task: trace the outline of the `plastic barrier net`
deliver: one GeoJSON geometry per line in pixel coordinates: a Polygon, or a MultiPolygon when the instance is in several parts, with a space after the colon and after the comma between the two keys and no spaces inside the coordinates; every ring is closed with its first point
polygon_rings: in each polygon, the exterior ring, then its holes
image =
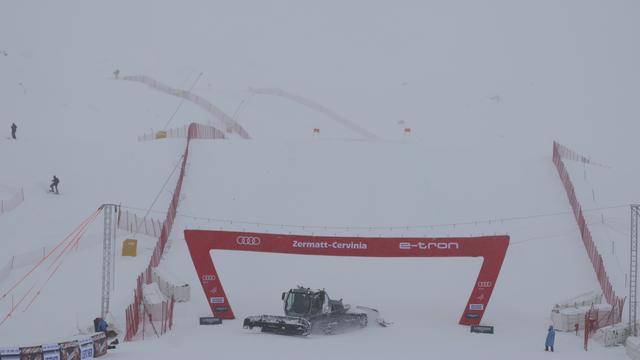
{"type": "MultiPolygon", "coordinates": [[[[242,137],[242,138],[249,139],[250,137],[247,131],[231,117],[205,99],[186,90],[175,89],[163,84],[158,81],[147,76],[139,75],[133,76],[125,76],[121,78],[124,80],[135,81],[143,83],[157,90],[167,94],[182,98],[191,102],[197,105],[205,110],[213,116],[218,121],[220,126],[228,133],[235,133],[242,137]]],[[[191,128],[194,124],[189,125],[189,132],[191,128]]]]}
{"type": "Polygon", "coordinates": [[[128,231],[132,233],[139,233],[154,237],[159,237],[161,233],[163,224],[159,220],[146,217],[139,216],[126,210],[122,210],[118,213],[117,226],[119,229],[128,231]]]}
{"type": "MultiPolygon", "coordinates": [[[[147,141],[168,138],[188,138],[189,126],[185,126],[161,131],[153,131],[150,133],[146,133],[138,137],[138,141],[147,141]]],[[[196,124],[198,136],[199,139],[224,139],[225,137],[224,132],[212,126],[206,125],[196,124]]]]}
{"type": "MultiPolygon", "coordinates": [[[[187,128],[187,143],[183,155],[179,174],[175,189],[168,209],[166,217],[161,226],[157,242],[152,254],[149,264],[144,272],[138,276],[136,289],[134,291],[134,300],[125,311],[126,325],[126,332],[124,340],[129,341],[133,340],[142,325],[143,329],[142,333],[144,337],[144,327],[147,311],[143,303],[142,285],[151,283],[153,280],[152,269],[158,266],[164,253],[165,248],[175,220],[184,178],[189,151],[189,147],[191,139],[217,139],[218,130],[211,126],[193,123],[187,128]]],[[[161,326],[160,334],[167,330],[171,330],[174,299],[173,298],[162,307],[164,308],[161,326]]],[[[149,322],[153,327],[153,321],[149,316],[149,322]]]]}
{"type": "Polygon", "coordinates": [[[553,160],[565,189],[580,231],[581,237],[589,258],[591,261],[599,283],[607,303],[613,306],[618,310],[614,319],[615,323],[621,321],[624,299],[617,296],[611,283],[606,271],[604,262],[594,242],[589,228],[583,214],[582,208],[577,198],[574,186],[562,159],[566,157],[573,160],[577,160],[586,163],[591,163],[588,158],[578,154],[559,144],[554,141],[553,148],[553,160]]]}

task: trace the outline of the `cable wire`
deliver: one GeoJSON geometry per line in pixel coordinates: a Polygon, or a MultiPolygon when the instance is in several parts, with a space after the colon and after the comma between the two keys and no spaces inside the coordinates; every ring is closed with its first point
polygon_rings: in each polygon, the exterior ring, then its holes
{"type": "MultiPolygon", "coordinates": [[[[186,99],[185,98],[181,98],[181,100],[173,113],[165,125],[164,124],[163,130],[166,130],[169,125],[172,121],[175,116],[180,109],[186,99]]],[[[200,72],[198,76],[188,91],[189,93],[195,87],[200,78],[203,74],[203,72],[200,72]]]]}
{"type": "MultiPolygon", "coordinates": [[[[185,218],[224,223],[263,226],[268,226],[285,228],[312,229],[341,230],[392,230],[397,229],[401,230],[446,227],[452,227],[468,225],[498,223],[558,216],[573,215],[572,211],[537,214],[505,218],[498,218],[470,221],[435,224],[415,225],[372,226],[333,226],[284,224],[270,223],[254,222],[231,219],[210,218],[206,217],[191,215],[179,212],[175,215],[185,218]]],[[[617,205],[612,206],[589,209],[584,209],[583,212],[589,212],[621,208],[629,205],[617,205]]],[[[144,209],[131,206],[122,205],[122,208],[134,210],[141,210],[146,211],[149,209],[144,209]]],[[[153,211],[162,214],[166,214],[166,212],[160,211],[153,211]]]]}
{"type": "MultiPolygon", "coordinates": [[[[166,187],[169,181],[173,176],[175,172],[181,164],[184,154],[182,154],[179,158],[174,167],[169,175],[166,179],[158,193],[156,195],[153,201],[150,206],[146,210],[146,212],[141,221],[144,222],[161,195],[166,187]]],[[[140,224],[136,221],[136,227],[131,235],[134,236],[138,233],[138,231],[140,224]]],[[[126,207],[121,205],[121,208],[126,208],[126,207]]]]}

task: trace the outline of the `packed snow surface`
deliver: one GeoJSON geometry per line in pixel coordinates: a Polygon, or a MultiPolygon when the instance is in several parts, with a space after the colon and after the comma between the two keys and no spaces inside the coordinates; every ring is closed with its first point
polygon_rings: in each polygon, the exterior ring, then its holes
{"type": "MultiPolygon", "coordinates": [[[[12,316],[0,325],[0,346],[24,346],[66,340],[89,327],[100,311],[103,224],[101,213],[56,269],[42,266],[30,273],[38,257],[61,242],[103,203],[119,204],[139,215],[163,219],[171,197],[185,139],[137,142],[138,135],[198,122],[215,124],[212,115],[194,104],[135,82],[116,80],[113,73],[149,76],[176,89],[190,90],[237,120],[253,138],[192,141],[178,214],[162,264],[162,272],[191,285],[191,301],[176,304],[173,330],[159,339],[149,331],[143,340],[121,344],[108,357],[123,359],[198,357],[287,359],[368,358],[443,358],[540,359],[553,304],[599,288],[550,155],[554,139],[602,165],[566,163],[609,275],[619,296],[628,294],[629,203],[640,203],[640,174],[636,145],[639,131],[640,61],[640,4],[632,1],[337,1],[111,1],[107,2],[6,0],[0,6],[0,197],[7,200],[23,188],[25,201],[0,217],[0,272],[6,264],[21,260],[0,285],[0,322],[13,309],[12,316]],[[457,324],[483,259],[476,258],[367,259],[216,251],[213,258],[237,317],[218,326],[198,326],[198,317],[211,315],[184,242],[183,229],[206,229],[345,236],[466,236],[508,234],[512,241],[482,324],[496,326],[494,335],[476,334],[457,324]],[[272,335],[241,329],[244,316],[283,313],[280,293],[298,285],[327,289],[330,297],[378,309],[393,325],[332,336],[291,337],[272,335]],[[60,195],[46,193],[53,174],[60,178],[60,195]],[[10,139],[10,124],[18,125],[17,140],[10,139]]],[[[109,321],[123,330],[125,306],[131,303],[137,275],[145,268],[156,239],[119,230],[117,251],[125,238],[139,239],[139,257],[118,257],[109,321]]],[[[555,359],[625,359],[624,348],[605,348],[593,341],[585,353],[582,338],[570,333],[557,333],[555,359]]]]}

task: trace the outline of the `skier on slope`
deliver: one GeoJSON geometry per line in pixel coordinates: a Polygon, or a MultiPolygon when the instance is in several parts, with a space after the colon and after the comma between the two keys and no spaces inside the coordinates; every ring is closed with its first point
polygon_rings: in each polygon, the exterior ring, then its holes
{"type": "Polygon", "coordinates": [[[548,329],[548,332],[545,343],[545,351],[549,351],[554,352],[555,331],[555,330],[551,324],[548,329]]]}
{"type": "Polygon", "coordinates": [[[50,186],[50,192],[54,192],[57,194],[59,194],[58,189],[59,180],[54,174],[51,185],[50,186]]]}
{"type": "Polygon", "coordinates": [[[15,139],[16,139],[16,135],[17,125],[14,123],[12,123],[11,128],[12,138],[15,139]]]}

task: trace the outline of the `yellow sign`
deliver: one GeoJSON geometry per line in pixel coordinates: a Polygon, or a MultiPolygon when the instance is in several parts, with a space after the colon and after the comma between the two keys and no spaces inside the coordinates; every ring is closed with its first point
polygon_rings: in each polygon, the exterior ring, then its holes
{"type": "Polygon", "coordinates": [[[137,240],[133,239],[127,239],[123,241],[122,252],[122,256],[131,256],[135,257],[137,254],[137,240]]]}

